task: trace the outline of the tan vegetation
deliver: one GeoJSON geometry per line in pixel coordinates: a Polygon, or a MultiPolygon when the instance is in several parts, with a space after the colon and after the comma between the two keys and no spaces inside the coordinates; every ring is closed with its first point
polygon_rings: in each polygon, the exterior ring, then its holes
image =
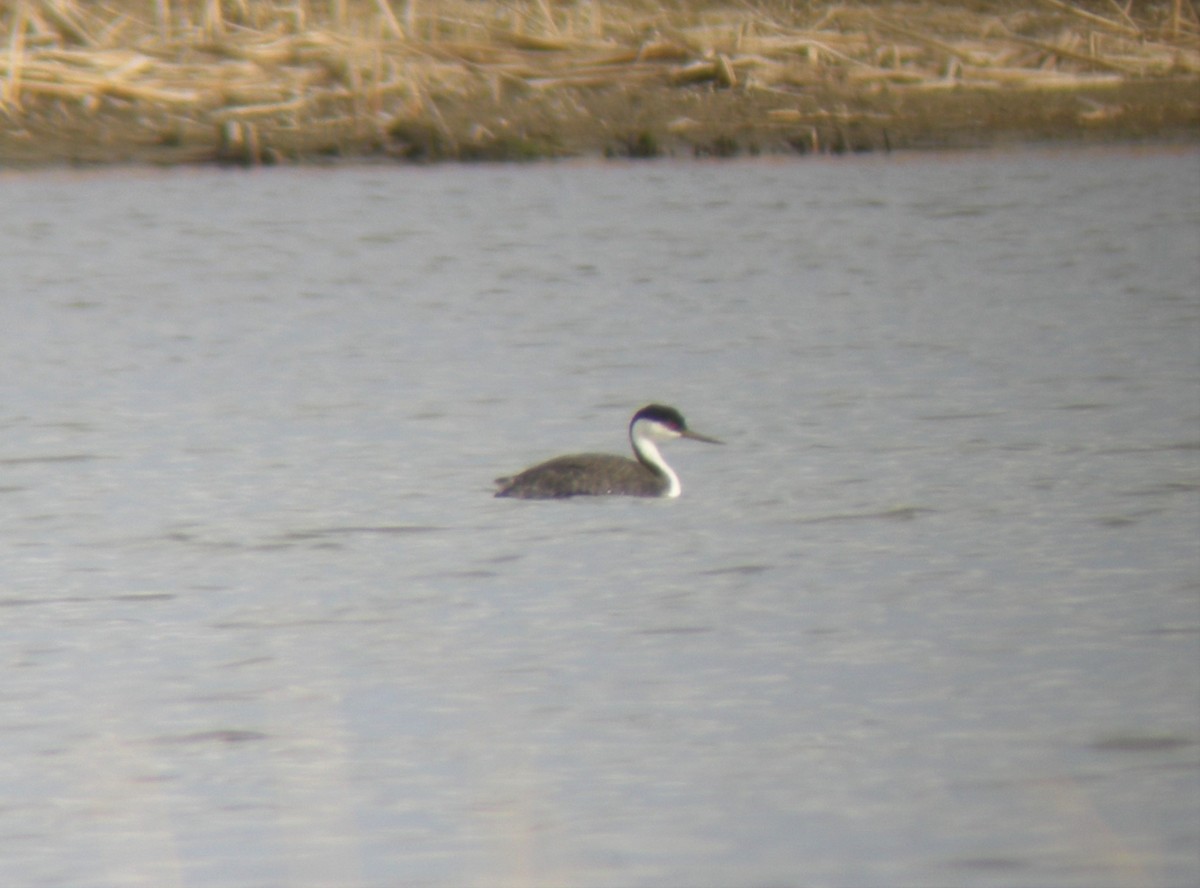
{"type": "Polygon", "coordinates": [[[831,150],[920,144],[919,134],[979,126],[1004,129],[1005,107],[1021,132],[1033,115],[1081,130],[1130,126],[1133,134],[1153,135],[1155,127],[1194,133],[1200,120],[1200,23],[1192,0],[1133,2],[1127,0],[945,3],[583,0],[94,0],[0,0],[0,160],[232,160],[250,162],[322,155],[504,158],[597,152],[648,154],[681,148],[721,154],[742,150],[831,150]]]}

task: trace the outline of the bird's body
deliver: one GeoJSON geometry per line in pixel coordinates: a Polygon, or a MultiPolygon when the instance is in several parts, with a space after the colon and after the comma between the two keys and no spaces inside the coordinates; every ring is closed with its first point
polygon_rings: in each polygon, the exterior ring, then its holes
{"type": "Polygon", "coordinates": [[[620,494],[649,497],[660,496],[670,487],[669,479],[636,460],[611,454],[585,453],[557,457],[532,467],[513,477],[498,479],[501,489],[496,495],[524,498],[555,498],[582,495],[605,495],[620,494]]]}
{"type": "Polygon", "coordinates": [[[560,456],[536,465],[514,476],[497,479],[498,490],[495,496],[536,499],[559,498],[583,495],[621,495],[645,497],[678,497],[682,489],[678,477],[661,456],[656,442],[685,437],[710,443],[720,442],[688,430],[682,415],[672,408],[650,404],[636,413],[630,423],[629,435],[636,459],[601,453],[588,453],[560,456]]]}

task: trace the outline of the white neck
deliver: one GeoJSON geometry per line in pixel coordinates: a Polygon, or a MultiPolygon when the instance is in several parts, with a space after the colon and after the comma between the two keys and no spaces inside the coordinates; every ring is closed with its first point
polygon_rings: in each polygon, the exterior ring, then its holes
{"type": "Polygon", "coordinates": [[[678,497],[681,493],[681,484],[678,477],[662,456],[654,440],[642,429],[642,423],[637,423],[631,432],[631,442],[634,449],[642,460],[663,474],[668,482],[668,488],[663,495],[670,498],[678,497]]]}

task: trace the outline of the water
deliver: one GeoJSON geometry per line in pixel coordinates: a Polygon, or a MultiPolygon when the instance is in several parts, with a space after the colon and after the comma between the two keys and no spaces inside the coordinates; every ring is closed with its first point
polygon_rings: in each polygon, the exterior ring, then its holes
{"type": "Polygon", "coordinates": [[[1200,155],[1190,151],[1014,152],[748,163],[19,174],[0,177],[0,313],[6,337],[0,360],[0,883],[27,886],[1179,886],[1200,877],[1200,155]],[[624,449],[628,415],[652,399],[674,405],[726,447],[667,446],[685,489],[679,501],[494,501],[490,480],[562,451],[624,449]]]}

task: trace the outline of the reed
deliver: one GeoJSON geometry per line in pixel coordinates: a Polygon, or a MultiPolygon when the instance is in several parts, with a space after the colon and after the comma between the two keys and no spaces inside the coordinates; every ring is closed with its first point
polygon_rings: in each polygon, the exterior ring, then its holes
{"type": "Polygon", "coordinates": [[[1090,89],[1157,78],[1200,78],[1200,21],[1193,0],[1130,4],[1055,1],[962,6],[950,4],[849,2],[826,5],[744,0],[657,3],[640,0],[497,0],[275,0],[0,0],[0,120],[17,127],[26,112],[53,103],[63,114],[95,114],[115,110],[180,131],[236,131],[259,152],[281,131],[347,132],[384,142],[417,129],[453,148],[465,138],[446,124],[441,108],[482,102],[479,127],[493,131],[505,107],[551,97],[565,105],[577,91],[720,90],[778,98],[763,114],[771,121],[785,120],[805,90],[817,86],[848,91],[925,91],[959,87],[984,90],[1090,89]]]}

